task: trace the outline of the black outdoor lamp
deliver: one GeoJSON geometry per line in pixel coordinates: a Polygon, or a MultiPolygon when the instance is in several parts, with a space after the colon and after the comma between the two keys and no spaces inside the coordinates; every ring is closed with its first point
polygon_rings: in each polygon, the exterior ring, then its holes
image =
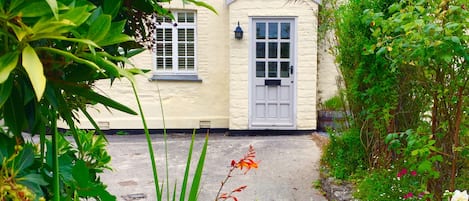
{"type": "Polygon", "coordinates": [[[234,29],[235,37],[237,40],[241,40],[243,37],[243,31],[241,27],[240,26],[239,22],[238,20],[238,24],[235,30],[234,29]]]}

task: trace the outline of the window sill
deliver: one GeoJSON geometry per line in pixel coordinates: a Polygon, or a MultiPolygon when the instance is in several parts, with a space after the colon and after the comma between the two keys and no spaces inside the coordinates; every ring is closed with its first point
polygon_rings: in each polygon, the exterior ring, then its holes
{"type": "Polygon", "coordinates": [[[154,75],[148,80],[153,81],[177,81],[194,82],[202,82],[202,80],[196,75],[154,75]]]}

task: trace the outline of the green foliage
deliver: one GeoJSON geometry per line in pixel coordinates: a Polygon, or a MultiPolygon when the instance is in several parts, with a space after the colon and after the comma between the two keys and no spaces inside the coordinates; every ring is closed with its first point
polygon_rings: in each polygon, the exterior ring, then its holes
{"type": "Polygon", "coordinates": [[[322,160],[329,166],[330,170],[330,174],[336,178],[341,179],[348,179],[356,173],[366,168],[365,155],[365,151],[361,145],[362,143],[360,139],[357,131],[349,130],[341,134],[337,133],[330,133],[330,142],[327,148],[322,160]]]}
{"type": "Polygon", "coordinates": [[[342,111],[344,109],[344,105],[342,101],[340,96],[336,95],[337,96],[334,96],[325,101],[324,102],[322,106],[323,108],[327,110],[342,111]]]}
{"type": "MultiPolygon", "coordinates": [[[[360,130],[359,135],[365,148],[369,168],[388,168],[393,165],[416,169],[421,177],[420,183],[438,199],[445,189],[454,190],[461,179],[457,178],[458,173],[467,170],[467,137],[468,86],[469,73],[467,67],[469,56],[468,41],[469,13],[466,0],[450,0],[432,1],[427,0],[395,1],[390,0],[366,1],[350,1],[340,6],[333,4],[330,8],[323,11],[333,13],[334,19],[327,25],[333,28],[337,36],[337,57],[344,79],[347,92],[347,104],[353,117],[351,124],[352,128],[360,130]],[[393,156],[392,160],[381,160],[393,156]]],[[[331,16],[329,13],[322,16],[331,16]]]]}
{"type": "Polygon", "coordinates": [[[359,180],[357,185],[357,189],[354,194],[354,198],[361,200],[386,201],[395,200],[424,200],[427,198],[432,200],[432,196],[425,191],[425,185],[422,190],[422,184],[420,176],[413,171],[405,169],[399,169],[391,166],[389,169],[380,169],[359,173],[363,175],[363,179],[359,180]]]}
{"type": "MultiPolygon", "coordinates": [[[[41,152],[36,145],[28,142],[22,145],[16,145],[14,138],[2,131],[0,134],[0,154],[2,157],[0,176],[0,198],[3,200],[22,200],[26,198],[33,200],[43,199],[48,200],[52,200],[53,187],[49,184],[53,184],[53,179],[50,173],[53,169],[54,154],[52,151],[52,142],[49,140],[46,141],[47,148],[46,157],[41,159],[41,152]]],[[[58,155],[60,174],[60,197],[64,200],[74,200],[75,196],[86,198],[94,198],[97,200],[114,200],[117,199],[106,191],[106,186],[100,180],[97,174],[109,168],[110,157],[105,148],[105,141],[103,136],[95,136],[92,132],[86,133],[83,131],[79,131],[82,144],[81,149],[73,145],[60,135],[57,135],[58,155]],[[82,153],[78,155],[75,153],[82,153]]]]}

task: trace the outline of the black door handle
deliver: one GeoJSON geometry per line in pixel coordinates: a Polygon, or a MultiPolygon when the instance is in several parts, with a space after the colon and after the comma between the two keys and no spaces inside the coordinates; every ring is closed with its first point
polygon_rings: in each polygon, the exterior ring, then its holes
{"type": "Polygon", "coordinates": [[[293,68],[294,68],[292,64],[290,67],[290,74],[293,74],[293,68]]]}

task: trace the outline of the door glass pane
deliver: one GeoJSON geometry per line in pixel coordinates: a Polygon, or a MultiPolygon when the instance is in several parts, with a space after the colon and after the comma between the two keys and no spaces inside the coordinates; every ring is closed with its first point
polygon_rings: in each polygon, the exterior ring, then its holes
{"type": "Polygon", "coordinates": [[[286,78],[290,77],[289,68],[289,62],[281,62],[280,73],[280,77],[285,78],[286,78]]]}
{"type": "Polygon", "coordinates": [[[265,39],[266,31],[266,27],[265,23],[256,23],[256,39],[265,39]]]}
{"type": "Polygon", "coordinates": [[[274,39],[278,38],[278,23],[269,23],[269,39],[274,39]]]}
{"type": "Polygon", "coordinates": [[[290,23],[281,23],[281,38],[284,39],[290,39],[290,23]]]}
{"type": "Polygon", "coordinates": [[[290,43],[286,42],[288,43],[281,43],[280,46],[281,50],[280,48],[281,51],[280,52],[281,55],[279,56],[282,58],[290,58],[290,43]]]}
{"type": "Polygon", "coordinates": [[[269,65],[268,68],[268,77],[270,78],[277,77],[277,62],[269,62],[268,65],[269,65]]]}
{"type": "Polygon", "coordinates": [[[278,43],[274,42],[270,42],[269,45],[268,50],[269,54],[269,58],[277,58],[277,49],[278,43]]]}
{"type": "Polygon", "coordinates": [[[257,42],[256,45],[256,58],[265,58],[265,43],[261,42],[257,42]]]}
{"type": "Polygon", "coordinates": [[[256,77],[265,77],[265,62],[256,62],[256,77]]]}

